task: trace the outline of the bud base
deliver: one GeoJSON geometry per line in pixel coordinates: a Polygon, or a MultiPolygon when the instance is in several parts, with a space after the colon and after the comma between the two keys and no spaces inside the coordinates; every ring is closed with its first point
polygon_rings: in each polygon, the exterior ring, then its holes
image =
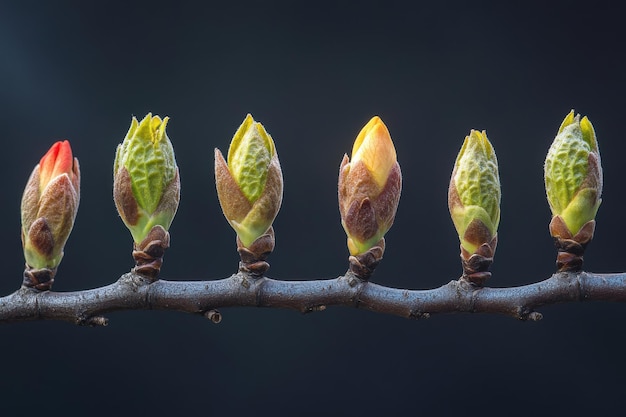
{"type": "Polygon", "coordinates": [[[555,241],[555,245],[558,250],[556,264],[558,272],[578,272],[582,270],[583,264],[583,257],[586,247],[593,237],[595,229],[595,220],[591,220],[583,225],[574,237],[567,227],[563,219],[558,215],[553,217],[550,223],[550,232],[555,241]]]}
{"type": "Polygon", "coordinates": [[[23,276],[23,282],[22,286],[28,288],[33,288],[42,291],[46,291],[50,290],[54,282],[54,277],[56,273],[57,269],[56,268],[52,269],[45,268],[37,269],[33,268],[26,264],[23,276]]]}
{"type": "Polygon", "coordinates": [[[275,245],[275,239],[273,227],[270,227],[266,233],[255,240],[249,247],[245,247],[238,236],[237,239],[237,250],[240,256],[239,271],[243,273],[251,275],[254,277],[261,277],[268,270],[270,265],[266,261],[267,258],[273,250],[275,245]]]}
{"type": "Polygon", "coordinates": [[[497,233],[489,243],[484,243],[471,255],[461,244],[461,259],[463,271],[463,274],[461,278],[477,286],[483,286],[487,279],[491,278],[491,272],[488,271],[492,263],[497,243],[497,233]]]}
{"type": "Polygon", "coordinates": [[[150,231],[144,240],[140,244],[134,243],[134,248],[132,255],[137,265],[133,269],[134,272],[147,278],[152,282],[157,281],[163,261],[164,252],[170,245],[170,237],[168,232],[160,225],[156,225],[150,231]]]}
{"type": "Polygon", "coordinates": [[[355,255],[349,257],[349,270],[356,276],[364,280],[368,280],[373,273],[375,269],[382,259],[385,248],[385,239],[381,238],[375,245],[367,251],[363,253],[355,255]]]}

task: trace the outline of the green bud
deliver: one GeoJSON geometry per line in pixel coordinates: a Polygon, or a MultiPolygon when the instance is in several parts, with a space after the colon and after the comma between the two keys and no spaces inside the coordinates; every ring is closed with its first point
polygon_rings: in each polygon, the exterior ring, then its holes
{"type": "Polygon", "coordinates": [[[462,248],[472,255],[482,244],[489,244],[496,235],[500,219],[500,202],[501,194],[497,160],[495,152],[484,131],[471,130],[470,135],[466,137],[455,163],[450,183],[448,199],[449,208],[452,219],[460,239],[462,248]]]}
{"type": "Polygon", "coordinates": [[[586,116],[581,119],[573,110],[565,117],[547,154],[544,167],[546,194],[553,216],[560,216],[572,236],[576,235],[585,224],[594,219],[601,202],[602,182],[603,184],[601,161],[594,128],[586,116]]]}
{"type": "Polygon", "coordinates": [[[133,117],[130,128],[123,142],[118,146],[114,166],[114,200],[120,216],[131,233],[136,244],[142,242],[153,227],[158,225],[168,230],[177,210],[180,196],[180,181],[172,145],[166,133],[166,126],[169,118],[162,119],[149,113],[140,123],[133,117]]]}
{"type": "Polygon", "coordinates": [[[235,231],[245,247],[250,247],[255,240],[268,232],[278,212],[282,201],[283,181],[281,169],[273,140],[261,123],[257,122],[248,114],[231,141],[228,154],[228,162],[225,161],[221,152],[215,148],[215,173],[218,196],[223,213],[235,231]]]}

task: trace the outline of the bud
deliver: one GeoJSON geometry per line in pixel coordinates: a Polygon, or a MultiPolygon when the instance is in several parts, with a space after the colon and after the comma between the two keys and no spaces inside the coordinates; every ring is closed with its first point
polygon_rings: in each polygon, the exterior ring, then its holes
{"type": "Polygon", "coordinates": [[[215,148],[215,179],[219,201],[224,215],[237,234],[240,245],[251,250],[254,242],[261,237],[270,234],[271,240],[262,252],[270,252],[273,248],[273,234],[271,226],[281,206],[283,190],[283,179],[280,165],[273,140],[261,123],[256,122],[249,113],[232,138],[226,162],[220,150],[215,148]]]}
{"type": "Polygon", "coordinates": [[[133,116],[130,128],[122,143],[118,146],[114,166],[114,198],[117,209],[123,221],[131,233],[136,244],[140,244],[148,235],[153,227],[160,226],[167,232],[177,211],[180,197],[180,182],[173,147],[166,133],[167,117],[162,119],[149,113],[140,123],[133,116]]]}
{"type": "Polygon", "coordinates": [[[547,154],[544,167],[546,194],[553,216],[550,226],[551,235],[555,238],[558,250],[557,265],[559,271],[581,271],[584,249],[593,237],[595,226],[595,216],[600,205],[603,181],[601,162],[596,136],[593,126],[586,116],[582,118],[572,110],[565,118],[547,154]]]}
{"type": "Polygon", "coordinates": [[[365,254],[374,248],[380,248],[371,260],[358,259],[361,264],[375,262],[365,275],[369,275],[382,257],[384,249],[384,236],[393,224],[401,192],[402,182],[401,170],[396,157],[396,151],[387,128],[379,116],[374,116],[361,130],[354,143],[351,160],[345,154],[340,167],[338,189],[339,205],[342,225],[347,235],[347,243],[351,258],[351,269],[356,273],[355,265],[356,257],[365,254]]]}
{"type": "Polygon", "coordinates": [[[451,216],[459,237],[461,246],[461,255],[464,271],[464,277],[477,284],[481,284],[491,275],[487,271],[493,259],[497,242],[497,230],[500,218],[500,202],[501,194],[497,159],[493,148],[484,131],[471,130],[470,135],[466,137],[455,163],[450,182],[448,197],[448,203],[451,216]]]}
{"type": "Polygon", "coordinates": [[[585,224],[594,219],[600,204],[603,180],[600,156],[594,128],[586,116],[581,119],[579,114],[575,116],[573,109],[565,118],[548,152],[545,162],[545,184],[547,197],[553,216],[560,216],[564,222],[571,235],[576,235],[585,224]]]}
{"type": "Polygon", "coordinates": [[[79,203],[80,195],[80,172],[78,160],[73,157],[69,141],[60,141],[55,143],[41,159],[39,164],[35,167],[28,181],[23,194],[21,206],[22,240],[27,269],[25,273],[25,285],[48,290],[52,284],[54,274],[63,256],[63,250],[73,226],[79,203]],[[45,277],[32,270],[46,270],[45,277]]]}

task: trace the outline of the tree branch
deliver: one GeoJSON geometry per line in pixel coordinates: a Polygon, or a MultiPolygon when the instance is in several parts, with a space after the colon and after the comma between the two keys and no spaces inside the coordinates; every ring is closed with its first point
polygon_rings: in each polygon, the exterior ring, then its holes
{"type": "Polygon", "coordinates": [[[304,313],[323,310],[328,306],[341,305],[409,318],[425,318],[433,314],[461,312],[503,314],[523,320],[539,320],[543,316],[534,309],[545,305],[576,301],[626,301],[626,273],[604,274],[560,272],[541,282],[518,287],[502,288],[477,287],[462,279],[454,280],[439,288],[427,290],[407,290],[386,287],[359,279],[350,272],[335,279],[304,281],[281,281],[264,277],[256,278],[241,272],[225,279],[212,281],[151,281],[131,271],[111,285],[84,291],[70,292],[40,291],[24,287],[7,296],[0,298],[0,323],[34,320],[62,320],[84,325],[106,325],[108,320],[101,315],[114,311],[125,310],[170,310],[201,314],[217,323],[222,318],[217,308],[244,306],[282,308],[297,310],[304,313]]]}

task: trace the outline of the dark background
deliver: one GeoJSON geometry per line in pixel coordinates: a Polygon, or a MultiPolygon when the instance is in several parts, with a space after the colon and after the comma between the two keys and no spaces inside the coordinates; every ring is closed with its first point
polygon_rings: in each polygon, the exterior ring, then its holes
{"type": "MultiPolygon", "coordinates": [[[[19,238],[21,193],[31,170],[55,140],[69,139],[82,167],[82,203],[54,287],[59,292],[108,285],[132,267],[130,236],[118,217],[111,198],[113,154],[126,133],[132,115],[142,118],[148,111],[172,117],[168,128],[181,172],[182,196],[162,274],[166,280],[200,280],[224,278],[235,272],[238,260],[232,231],[221,214],[213,183],[213,148],[227,149],[232,135],[248,111],[273,134],[286,180],[283,206],[274,226],[278,237],[268,276],[287,280],[337,277],[346,270],[348,257],[336,202],[337,167],[363,125],[374,115],[380,115],[391,131],[405,180],[396,222],[387,236],[387,253],[372,280],[383,285],[415,289],[435,288],[459,276],[458,240],[447,211],[446,194],[452,164],[470,128],[486,129],[499,157],[502,188],[502,218],[491,286],[517,286],[545,279],[554,271],[555,252],[547,230],[550,215],[543,188],[542,160],[563,118],[573,108],[590,118],[598,134],[605,175],[604,202],[598,214],[596,236],[586,255],[586,269],[600,273],[626,270],[620,243],[623,235],[624,123],[626,87],[625,30],[618,3],[541,3],[367,2],[278,2],[220,3],[0,2],[0,127],[3,149],[0,167],[3,268],[0,291],[3,296],[19,288],[23,263],[19,238]]],[[[111,314],[109,327],[92,329],[59,322],[34,322],[0,326],[0,405],[3,415],[377,415],[465,413],[491,415],[620,413],[625,388],[624,329],[626,305],[605,303],[577,303],[543,308],[544,321],[526,324],[507,317],[460,314],[415,321],[340,307],[309,315],[283,310],[240,308],[224,309],[222,324],[214,325],[202,318],[175,312],[120,312],[111,314]]]]}

